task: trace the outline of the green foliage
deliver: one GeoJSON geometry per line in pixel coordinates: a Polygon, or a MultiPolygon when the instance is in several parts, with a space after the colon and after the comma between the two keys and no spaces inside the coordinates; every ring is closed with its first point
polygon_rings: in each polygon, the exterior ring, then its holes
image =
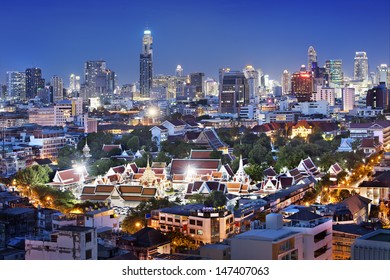
{"type": "Polygon", "coordinates": [[[174,142],[166,141],[161,142],[161,151],[165,152],[172,156],[174,158],[184,158],[189,156],[191,149],[197,148],[200,149],[195,144],[191,143],[187,143],[183,140],[177,138],[174,142]]]}
{"type": "MultiPolygon", "coordinates": [[[[90,147],[90,155],[91,153],[93,159],[100,159],[103,157],[107,156],[107,153],[102,150],[103,144],[112,144],[114,139],[112,134],[101,132],[97,132],[99,133],[92,133],[88,134],[87,138],[89,149],[90,147]]],[[[77,146],[77,150],[82,151],[82,150],[85,145],[86,139],[81,139],[77,146]]]]}
{"type": "Polygon", "coordinates": [[[128,149],[133,150],[131,151],[135,152],[141,148],[140,141],[139,137],[137,136],[132,136],[126,143],[128,149]]]}
{"type": "Polygon", "coordinates": [[[339,191],[339,200],[342,201],[352,196],[350,192],[348,191],[350,190],[344,189],[343,189],[339,191]]]}
{"type": "Polygon", "coordinates": [[[157,199],[153,198],[148,201],[143,201],[128,214],[124,219],[121,226],[123,231],[132,234],[139,230],[146,225],[145,215],[150,213],[153,210],[168,207],[175,205],[175,204],[171,202],[166,198],[162,199],[157,199]]]}
{"type": "Polygon", "coordinates": [[[212,151],[210,154],[210,159],[221,159],[223,154],[222,155],[222,151],[212,151]]]}
{"type": "Polygon", "coordinates": [[[55,188],[43,185],[36,185],[31,188],[32,196],[41,202],[42,206],[57,209],[64,212],[68,211],[72,206],[73,208],[73,203],[75,199],[74,195],[69,191],[61,191],[55,188]]]}
{"type": "Polygon", "coordinates": [[[112,167],[118,166],[123,164],[126,163],[122,160],[120,160],[114,159],[116,160],[110,159],[101,159],[96,161],[90,166],[89,171],[89,173],[93,176],[103,175],[104,174],[112,167]]]}
{"type": "Polygon", "coordinates": [[[161,151],[160,151],[157,156],[155,160],[157,162],[166,162],[168,164],[171,162],[172,158],[168,156],[165,152],[161,151]]]}
{"type": "Polygon", "coordinates": [[[108,157],[114,156],[121,155],[122,151],[120,148],[115,148],[111,149],[108,153],[108,157]]]}
{"type": "Polygon", "coordinates": [[[186,249],[196,249],[195,240],[190,237],[179,231],[169,231],[171,232],[167,232],[166,236],[171,240],[171,247],[172,245],[174,251],[182,251],[186,249]]]}
{"type": "Polygon", "coordinates": [[[220,191],[212,191],[209,196],[207,196],[204,202],[204,205],[207,207],[220,207],[225,206],[227,201],[226,197],[224,193],[220,191]]]}
{"type": "Polygon", "coordinates": [[[190,197],[189,202],[190,200],[190,204],[204,204],[205,200],[206,200],[206,196],[203,194],[197,193],[195,194],[194,194],[190,197]]]}
{"type": "Polygon", "coordinates": [[[48,182],[49,182],[51,173],[52,173],[52,169],[47,165],[34,165],[18,171],[15,177],[16,180],[18,185],[27,186],[33,186],[42,185],[48,182]]]}
{"type": "Polygon", "coordinates": [[[252,180],[257,181],[261,181],[263,178],[263,173],[264,169],[261,165],[257,164],[250,164],[249,166],[245,168],[245,172],[249,175],[252,180]]]}
{"type": "Polygon", "coordinates": [[[58,167],[61,169],[67,169],[72,168],[72,165],[77,161],[75,160],[79,160],[82,153],[72,146],[67,145],[58,151],[58,167]]]}

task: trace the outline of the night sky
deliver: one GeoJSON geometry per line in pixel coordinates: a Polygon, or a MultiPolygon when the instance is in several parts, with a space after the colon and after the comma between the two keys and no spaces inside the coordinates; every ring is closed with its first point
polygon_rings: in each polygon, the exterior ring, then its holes
{"type": "Polygon", "coordinates": [[[43,75],[47,80],[53,75],[61,75],[67,87],[70,73],[82,75],[84,62],[88,60],[105,59],[109,69],[116,71],[120,84],[135,82],[139,77],[139,57],[144,28],[149,27],[153,34],[154,74],[173,74],[177,65],[181,63],[185,74],[192,72],[205,72],[207,76],[218,78],[218,68],[229,67],[234,70],[242,70],[247,63],[261,69],[273,79],[279,80],[283,70],[287,69],[291,72],[298,70],[301,64],[307,64],[307,49],[311,44],[316,48],[320,65],[327,59],[342,59],[346,76],[352,76],[354,51],[366,51],[369,59],[370,71],[374,71],[380,63],[390,64],[390,0],[318,1],[307,1],[275,0],[271,1],[241,0],[154,1],[96,0],[92,1],[76,0],[57,1],[49,0],[27,0],[11,1],[0,1],[0,83],[5,82],[5,71],[10,70],[24,71],[27,67],[42,67],[43,75]]]}

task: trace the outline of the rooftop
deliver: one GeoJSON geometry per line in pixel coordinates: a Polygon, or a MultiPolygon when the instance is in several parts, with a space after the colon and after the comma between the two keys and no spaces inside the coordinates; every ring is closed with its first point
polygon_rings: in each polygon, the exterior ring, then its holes
{"type": "Polygon", "coordinates": [[[278,241],[285,238],[294,236],[295,235],[299,233],[290,230],[288,229],[282,228],[277,230],[273,229],[267,229],[251,230],[238,235],[233,238],[238,239],[246,239],[264,241],[278,241]]]}

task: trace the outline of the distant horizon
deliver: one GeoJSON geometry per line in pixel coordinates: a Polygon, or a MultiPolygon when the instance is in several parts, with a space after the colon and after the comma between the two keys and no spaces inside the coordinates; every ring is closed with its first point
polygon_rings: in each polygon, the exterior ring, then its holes
{"type": "Polygon", "coordinates": [[[0,83],[5,83],[6,71],[24,71],[28,68],[41,67],[43,76],[48,82],[54,74],[62,78],[66,87],[69,83],[69,77],[72,73],[80,76],[84,82],[83,71],[84,63],[89,60],[105,60],[108,68],[116,72],[119,85],[137,82],[139,78],[139,58],[144,29],[150,29],[153,37],[153,74],[174,75],[177,64],[182,66],[184,75],[196,72],[204,72],[206,77],[218,79],[218,69],[228,67],[234,70],[241,70],[247,65],[251,65],[256,69],[260,68],[274,80],[279,81],[285,68],[291,73],[298,71],[302,64],[307,65],[307,51],[310,45],[317,51],[319,66],[323,66],[328,59],[342,59],[345,76],[351,77],[353,73],[353,60],[356,52],[363,51],[367,53],[371,73],[381,64],[390,64],[390,5],[388,0],[360,0],[349,2],[330,0],[324,4],[307,1],[293,2],[285,0],[252,2],[248,0],[238,1],[216,0],[209,2],[203,0],[187,3],[172,1],[163,2],[152,0],[147,3],[130,3],[124,0],[114,0],[108,3],[98,0],[92,2],[70,0],[58,3],[47,0],[28,1],[22,0],[16,2],[0,2],[0,20],[3,42],[0,46],[0,83]]]}

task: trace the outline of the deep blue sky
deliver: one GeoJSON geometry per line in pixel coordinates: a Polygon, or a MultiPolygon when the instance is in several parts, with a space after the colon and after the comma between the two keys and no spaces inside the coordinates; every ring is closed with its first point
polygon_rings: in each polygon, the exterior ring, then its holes
{"type": "Polygon", "coordinates": [[[116,71],[120,84],[137,81],[139,76],[139,56],[144,27],[148,26],[152,31],[154,42],[154,73],[173,74],[177,64],[181,64],[185,73],[201,71],[207,76],[218,77],[218,69],[224,67],[240,70],[247,64],[251,64],[269,74],[271,79],[279,79],[283,70],[287,69],[291,72],[298,70],[300,65],[307,63],[307,50],[310,45],[315,46],[321,66],[327,59],[343,59],[345,75],[352,75],[354,51],[366,51],[369,59],[370,71],[374,70],[381,63],[390,64],[390,0],[364,0],[345,1],[341,0],[309,1],[274,0],[270,1],[254,0],[163,1],[99,0],[90,1],[82,0],[55,1],[51,0],[27,0],[9,1],[0,1],[0,82],[4,82],[6,70],[22,70],[34,66],[41,67],[46,80],[55,74],[62,76],[67,86],[70,73],[82,75],[84,62],[88,60],[105,59],[110,69],[116,71]]]}

